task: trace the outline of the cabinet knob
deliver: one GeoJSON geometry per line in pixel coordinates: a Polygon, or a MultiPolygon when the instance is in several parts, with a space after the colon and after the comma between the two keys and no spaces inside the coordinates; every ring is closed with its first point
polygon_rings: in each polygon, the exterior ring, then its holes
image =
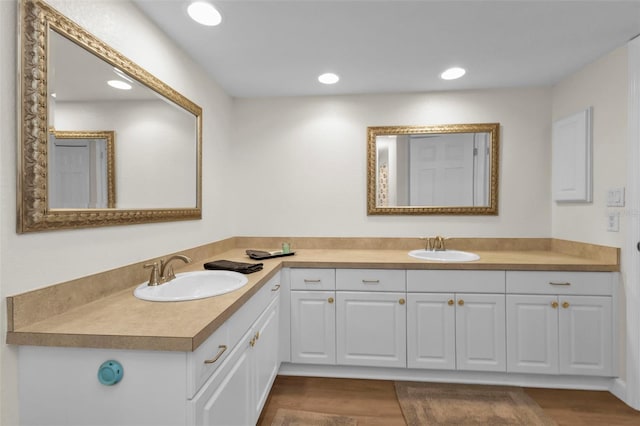
{"type": "Polygon", "coordinates": [[[458,300],[458,304],[459,306],[463,306],[464,305],[464,301],[465,300],[462,299],[458,300]]]}
{"type": "Polygon", "coordinates": [[[333,297],[329,297],[328,299],[328,303],[332,304],[333,302],[334,304],[334,299],[333,297]]]}
{"type": "Polygon", "coordinates": [[[404,298],[400,298],[399,300],[399,304],[402,305],[406,304],[405,303],[405,299],[404,298]]]}
{"type": "Polygon", "coordinates": [[[567,308],[571,305],[569,303],[565,301],[565,302],[562,303],[562,307],[566,309],[567,308]]]}
{"type": "Polygon", "coordinates": [[[453,299],[449,299],[447,303],[448,303],[449,306],[455,305],[453,304],[455,303],[453,299]]]}
{"type": "Polygon", "coordinates": [[[256,343],[256,340],[255,335],[250,341],[250,343],[249,341],[251,347],[254,347],[256,343]]]}
{"type": "Polygon", "coordinates": [[[256,342],[260,337],[260,333],[258,330],[255,335],[256,342]]]}
{"type": "Polygon", "coordinates": [[[558,303],[557,301],[553,301],[552,303],[551,301],[551,306],[554,310],[555,309],[558,307],[558,303]]]}

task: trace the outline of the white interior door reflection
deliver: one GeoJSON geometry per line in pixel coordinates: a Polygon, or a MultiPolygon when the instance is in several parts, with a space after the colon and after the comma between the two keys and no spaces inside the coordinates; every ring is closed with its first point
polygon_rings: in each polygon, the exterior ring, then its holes
{"type": "Polygon", "coordinates": [[[108,196],[107,155],[107,139],[74,138],[70,139],[57,137],[51,133],[49,145],[49,185],[50,191],[49,208],[53,209],[72,208],[109,208],[108,196]]]}

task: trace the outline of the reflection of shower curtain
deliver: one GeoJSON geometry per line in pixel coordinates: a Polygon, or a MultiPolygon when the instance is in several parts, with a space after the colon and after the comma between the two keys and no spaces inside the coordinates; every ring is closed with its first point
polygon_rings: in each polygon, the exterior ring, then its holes
{"type": "Polygon", "coordinates": [[[378,178],[378,199],[377,206],[388,206],[388,171],[387,164],[383,164],[379,169],[378,178]]]}

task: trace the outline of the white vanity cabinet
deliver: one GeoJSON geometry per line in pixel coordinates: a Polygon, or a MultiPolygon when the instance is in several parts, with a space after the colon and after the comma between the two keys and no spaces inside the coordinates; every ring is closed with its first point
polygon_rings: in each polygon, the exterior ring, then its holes
{"type": "Polygon", "coordinates": [[[409,368],[485,371],[506,371],[505,308],[505,271],[451,271],[437,270],[417,271],[409,270],[407,274],[407,363],[409,368]]]}
{"type": "Polygon", "coordinates": [[[406,367],[406,279],[404,270],[348,269],[337,269],[336,274],[336,338],[337,364],[350,365],[384,367],[406,367]]]}
{"type": "Polygon", "coordinates": [[[291,269],[290,274],[291,326],[291,361],[295,363],[310,364],[336,364],[336,338],[335,269],[291,269]]]}
{"type": "Polygon", "coordinates": [[[596,376],[613,376],[613,342],[614,330],[612,313],[613,299],[613,274],[592,272],[537,272],[507,271],[507,333],[507,349],[508,371],[512,372],[596,376]]]}
{"type": "Polygon", "coordinates": [[[275,299],[254,324],[243,336],[238,344],[223,364],[190,402],[190,417],[188,424],[212,426],[217,425],[246,425],[256,423],[277,374],[279,366],[277,349],[279,344],[278,336],[279,316],[279,299],[275,299]]]}
{"type": "Polygon", "coordinates": [[[252,424],[256,422],[279,367],[278,359],[280,278],[278,273],[193,352],[126,350],[24,346],[19,347],[18,373],[21,425],[153,425],[252,424]],[[115,360],[122,364],[123,379],[115,385],[105,386],[98,381],[97,375],[99,366],[106,360],[115,360]]]}

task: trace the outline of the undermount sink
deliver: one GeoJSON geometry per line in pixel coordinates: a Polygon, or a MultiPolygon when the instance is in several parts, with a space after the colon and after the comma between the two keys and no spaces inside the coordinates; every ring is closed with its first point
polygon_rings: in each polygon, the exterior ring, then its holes
{"type": "Polygon", "coordinates": [[[409,256],[423,260],[427,260],[449,262],[463,262],[472,261],[480,259],[480,256],[474,253],[455,250],[429,250],[422,249],[418,250],[409,251],[409,256]]]}
{"type": "Polygon", "coordinates": [[[166,283],[155,286],[149,286],[146,282],[138,286],[134,291],[134,296],[142,300],[167,302],[172,301],[184,301],[200,299],[225,294],[240,288],[245,285],[248,281],[247,277],[240,273],[229,271],[196,271],[176,274],[176,278],[166,283]]]}

